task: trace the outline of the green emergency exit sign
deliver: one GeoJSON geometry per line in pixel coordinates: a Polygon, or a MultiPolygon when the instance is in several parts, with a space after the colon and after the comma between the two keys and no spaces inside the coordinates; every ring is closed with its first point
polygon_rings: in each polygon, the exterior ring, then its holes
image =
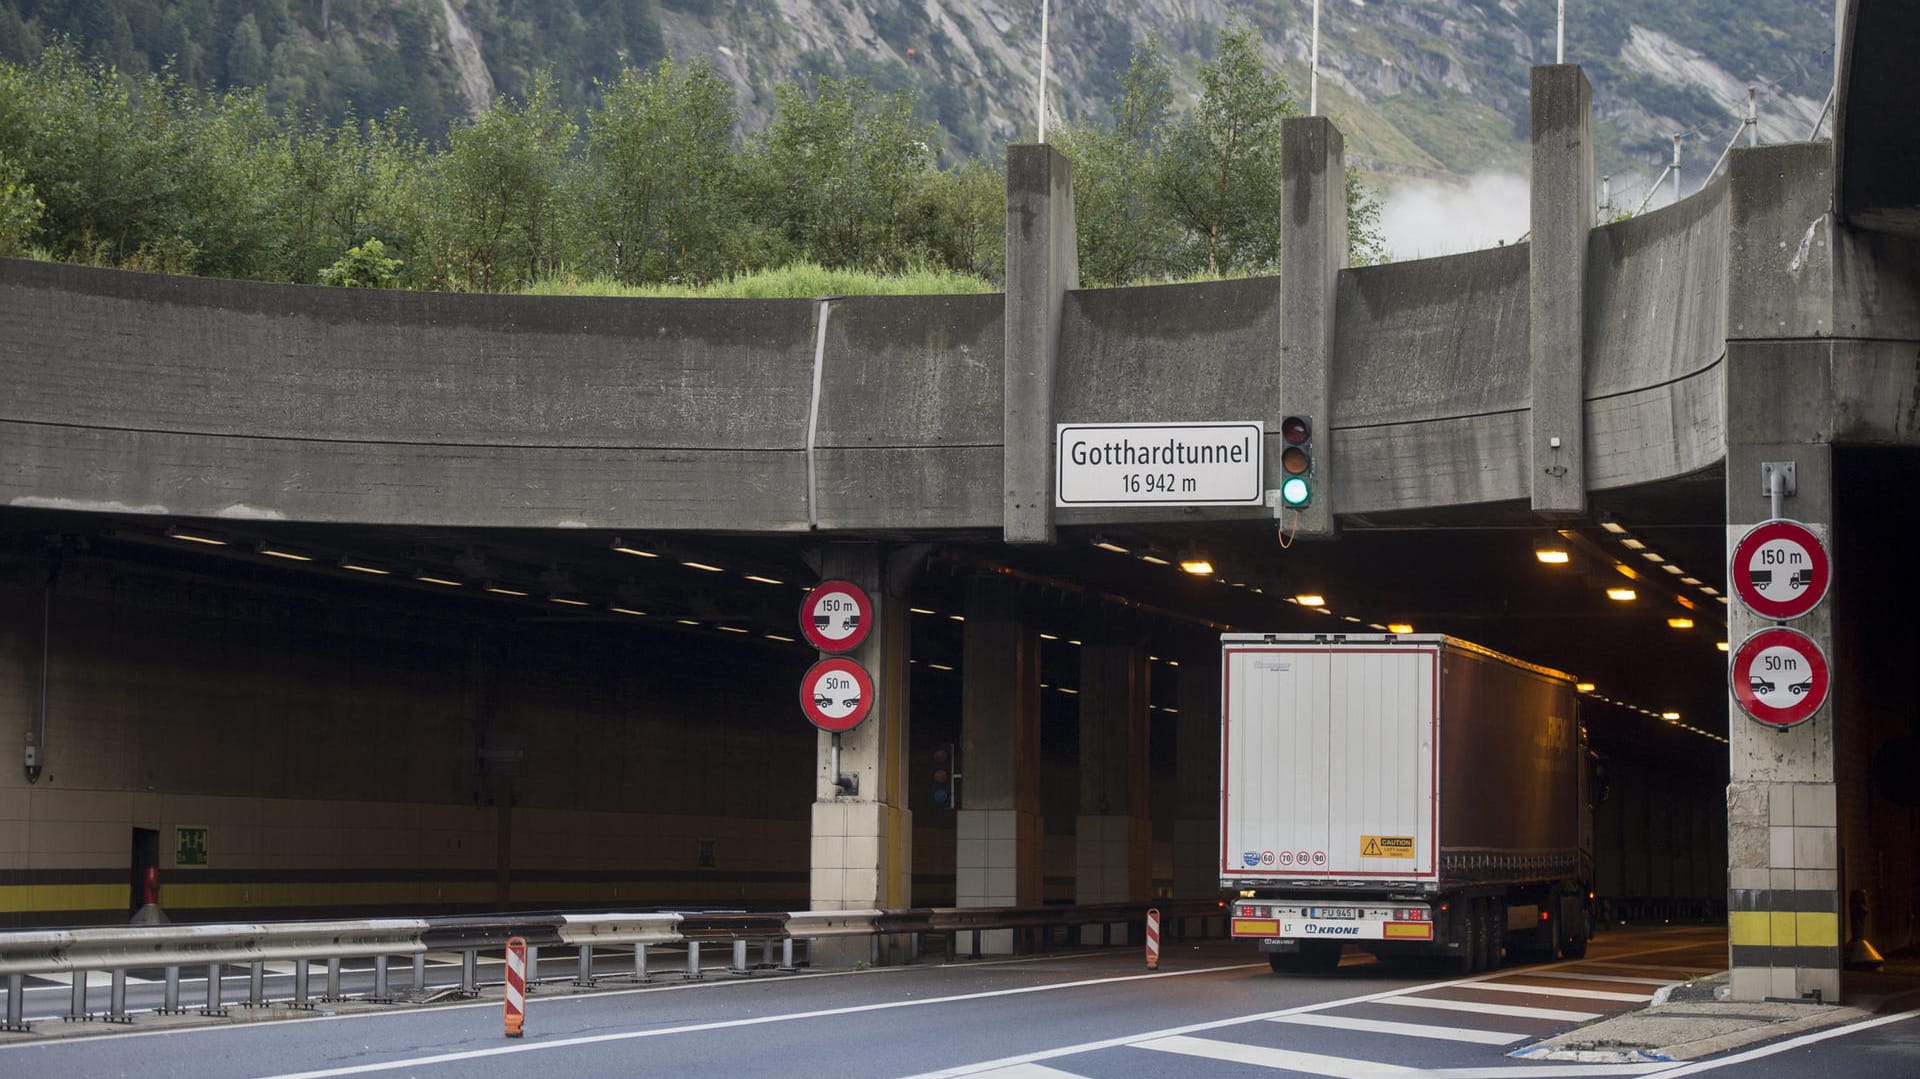
{"type": "Polygon", "coordinates": [[[179,867],[203,867],[208,865],[208,836],[209,828],[205,826],[176,826],[176,851],[175,864],[179,867]]]}

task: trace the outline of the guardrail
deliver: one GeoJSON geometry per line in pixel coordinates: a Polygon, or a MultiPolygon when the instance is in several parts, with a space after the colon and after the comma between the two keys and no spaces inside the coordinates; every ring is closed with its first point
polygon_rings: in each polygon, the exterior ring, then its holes
{"type": "Polygon", "coordinates": [[[24,978],[35,975],[68,975],[73,986],[66,1021],[133,1022],[126,1002],[128,970],[160,968],[164,975],[163,1002],[155,1013],[224,1016],[220,968],[243,965],[250,971],[246,1007],[266,1007],[266,963],[293,962],[293,1009],[310,1009],[316,1001],[413,1002],[478,995],[478,955],[518,935],[528,943],[527,985],[537,984],[539,949],[571,948],[577,952],[576,986],[591,987],[602,981],[649,982],[649,947],[680,946],[687,953],[681,978],[702,979],[702,945],[729,944],[733,952],[726,973],[744,976],[759,970],[796,972],[795,943],[853,937],[906,938],[911,962],[920,959],[927,936],[943,936],[949,961],[961,954],[960,939],[968,938],[965,955],[980,958],[982,934],[1006,929],[1021,935],[1025,951],[1055,947],[1058,932],[1100,925],[1103,943],[1111,942],[1113,926],[1142,922],[1149,907],[1158,907],[1169,940],[1224,929],[1225,911],[1217,900],[1170,901],[1022,908],[929,908],[771,913],[604,913],[197,925],[151,925],[0,933],[0,975],[5,977],[5,1018],[0,1030],[26,1031],[24,978]],[[424,966],[429,951],[461,954],[461,981],[429,992],[424,966]],[[370,993],[350,998],[342,994],[342,960],[372,959],[374,983],[370,993]],[[209,972],[204,1007],[182,1008],[180,970],[202,966],[209,972]],[[596,947],[632,948],[632,972],[603,976],[593,971],[596,947]],[[390,990],[389,964],[396,956],[411,959],[412,981],[405,999],[390,990]],[[89,974],[109,974],[108,1006],[103,1014],[90,1011],[89,974]],[[312,996],[311,964],[325,964],[324,994],[312,996]],[[761,943],[760,963],[748,964],[748,947],[761,943]]]}

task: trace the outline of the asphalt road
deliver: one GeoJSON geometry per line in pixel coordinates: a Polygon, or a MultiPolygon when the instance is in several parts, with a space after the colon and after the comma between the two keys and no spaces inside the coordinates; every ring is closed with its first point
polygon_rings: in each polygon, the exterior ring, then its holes
{"type": "MultiPolygon", "coordinates": [[[[1437,1077],[1653,1074],[1675,1065],[1540,1065],[1510,1059],[1507,1053],[1600,1015],[1638,1006],[1662,984],[1724,965],[1724,936],[1716,931],[1691,929],[1609,933],[1580,962],[1509,968],[1464,980],[1350,955],[1337,972],[1323,977],[1278,977],[1249,946],[1217,941],[1168,947],[1160,972],[1147,974],[1133,949],[1014,960],[746,978],[538,995],[529,1004],[526,1039],[505,1039],[497,994],[481,1002],[334,1015],[287,1022],[208,1023],[164,1029],[148,1018],[128,1033],[0,1043],[0,1077],[138,1076],[142,1079],[250,1079],[370,1075],[515,1077],[671,1075],[883,1077],[974,1074],[1019,1079],[1323,1075],[1437,1077]]],[[[1914,1024],[1891,1024],[1715,1068],[1722,1075],[1920,1076],[1914,1024]],[[1877,1060],[1876,1071],[1853,1071],[1855,1059],[1877,1060]]]]}

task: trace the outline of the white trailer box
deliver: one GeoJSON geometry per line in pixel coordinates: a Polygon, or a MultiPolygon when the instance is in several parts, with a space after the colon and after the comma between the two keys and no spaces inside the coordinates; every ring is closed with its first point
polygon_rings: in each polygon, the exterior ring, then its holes
{"type": "Polygon", "coordinates": [[[1591,874],[1590,811],[1585,798],[1586,755],[1568,676],[1441,635],[1230,634],[1222,637],[1222,800],[1220,866],[1221,885],[1260,902],[1236,904],[1235,935],[1260,939],[1269,952],[1298,952],[1292,941],[1338,936],[1374,947],[1469,955],[1470,970],[1495,962],[1511,928],[1519,941],[1584,947],[1585,922],[1563,931],[1546,923],[1580,909],[1591,874]]]}

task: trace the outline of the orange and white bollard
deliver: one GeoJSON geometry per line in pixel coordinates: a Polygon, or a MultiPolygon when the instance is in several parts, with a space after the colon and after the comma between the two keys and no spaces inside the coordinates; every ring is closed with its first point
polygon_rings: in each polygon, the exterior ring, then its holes
{"type": "Polygon", "coordinates": [[[1145,953],[1147,970],[1153,971],[1159,969],[1160,953],[1160,911],[1156,908],[1151,908],[1146,912],[1145,931],[1145,953]]]}
{"type": "Polygon", "coordinates": [[[513,937],[508,940],[506,947],[506,971],[504,1015],[506,1038],[522,1038],[524,1031],[527,951],[527,944],[523,938],[513,937]]]}

